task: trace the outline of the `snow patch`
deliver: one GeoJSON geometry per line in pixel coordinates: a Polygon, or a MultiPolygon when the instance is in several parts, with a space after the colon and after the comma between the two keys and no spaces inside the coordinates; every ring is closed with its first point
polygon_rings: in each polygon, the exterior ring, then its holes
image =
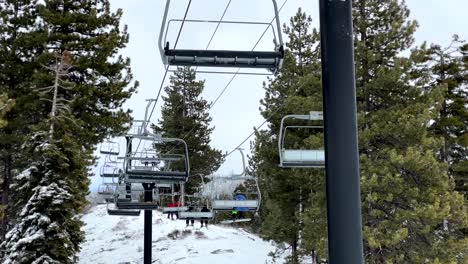
{"type": "MultiPolygon", "coordinates": [[[[224,226],[210,225],[206,228],[197,228],[201,225],[197,221],[194,227],[186,227],[185,221],[171,220],[159,212],[153,210],[152,257],[153,263],[201,264],[212,263],[234,264],[243,263],[274,263],[269,254],[277,249],[273,244],[258,237],[244,230],[224,226]]],[[[137,216],[114,216],[106,215],[106,205],[99,205],[92,208],[81,218],[85,223],[86,242],[82,245],[82,249],[79,255],[79,264],[92,263],[109,264],[122,263],[135,264],[143,263],[143,233],[144,214],[137,216]]],[[[284,263],[284,259],[276,259],[276,263],[284,263]]]]}

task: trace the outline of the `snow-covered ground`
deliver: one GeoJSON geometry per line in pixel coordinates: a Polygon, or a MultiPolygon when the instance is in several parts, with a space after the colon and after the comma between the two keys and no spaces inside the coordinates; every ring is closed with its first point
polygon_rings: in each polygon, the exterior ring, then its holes
{"type": "MultiPolygon", "coordinates": [[[[152,259],[153,263],[168,264],[172,263],[183,264],[201,264],[220,263],[224,264],[257,263],[273,263],[268,254],[277,248],[271,243],[263,240],[257,236],[238,228],[212,225],[207,228],[199,229],[200,223],[196,220],[195,227],[185,228],[185,221],[170,220],[159,212],[153,210],[152,259]]],[[[126,216],[111,216],[107,214],[105,205],[99,205],[94,207],[82,218],[85,223],[86,241],[82,246],[79,263],[84,264],[125,264],[143,263],[143,211],[138,217],[126,216]]],[[[277,259],[275,263],[284,263],[277,259]]]]}

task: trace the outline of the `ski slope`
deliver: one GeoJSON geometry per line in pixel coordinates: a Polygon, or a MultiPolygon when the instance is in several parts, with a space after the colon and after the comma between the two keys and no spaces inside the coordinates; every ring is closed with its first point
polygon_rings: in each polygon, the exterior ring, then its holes
{"type": "MultiPolygon", "coordinates": [[[[221,263],[226,264],[253,263],[283,263],[283,259],[278,259],[274,262],[268,254],[277,248],[271,243],[263,240],[257,236],[247,232],[242,229],[228,226],[218,226],[212,225],[207,228],[200,228],[200,223],[196,221],[194,227],[186,228],[185,221],[170,220],[160,212],[153,211],[152,263],[169,264],[173,263],[182,264],[200,264],[221,263]]],[[[138,217],[122,216],[111,216],[107,214],[105,205],[97,205],[81,218],[85,223],[86,240],[79,255],[79,264],[126,264],[143,263],[143,215],[143,211],[138,217]]]]}

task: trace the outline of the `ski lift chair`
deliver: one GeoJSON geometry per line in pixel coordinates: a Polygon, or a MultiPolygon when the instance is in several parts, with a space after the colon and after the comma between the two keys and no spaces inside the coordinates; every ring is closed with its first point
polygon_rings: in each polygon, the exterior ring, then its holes
{"type": "Polygon", "coordinates": [[[140,212],[140,210],[139,209],[135,209],[119,208],[118,206],[119,194],[121,190],[120,186],[117,186],[114,191],[114,195],[110,198],[106,199],[107,205],[107,212],[109,215],[124,216],[139,216],[140,212]]]}
{"type": "Polygon", "coordinates": [[[140,214],[140,210],[133,210],[121,209],[117,208],[115,204],[113,203],[107,203],[107,212],[109,215],[124,216],[139,216],[140,214]]]}
{"type": "Polygon", "coordinates": [[[120,147],[118,143],[110,140],[105,140],[107,141],[102,142],[100,148],[100,152],[101,154],[110,155],[118,155],[120,151],[120,147]]]}
{"type": "MultiPolygon", "coordinates": [[[[257,189],[257,192],[251,193],[246,193],[247,199],[253,196],[257,196],[257,199],[236,200],[232,197],[228,199],[212,199],[212,206],[213,210],[218,211],[230,211],[236,208],[245,208],[251,212],[255,212],[258,210],[260,203],[260,193],[257,189]]],[[[254,180],[257,188],[258,188],[258,184],[255,177],[249,176],[245,176],[241,177],[217,177],[220,179],[224,179],[228,181],[245,180],[254,180]]]]}
{"type": "MultiPolygon", "coordinates": [[[[159,203],[160,205],[159,210],[164,213],[176,213],[189,210],[188,209],[188,207],[184,205],[170,207],[169,204],[173,202],[173,201],[172,197],[175,195],[171,194],[160,194],[159,197],[159,203]]],[[[180,199],[178,202],[181,203],[180,199]]]]}
{"type": "MultiPolygon", "coordinates": [[[[241,183],[247,180],[253,180],[256,189],[251,191],[245,194],[248,198],[252,197],[256,197],[256,199],[242,200],[236,200],[231,196],[227,199],[219,199],[220,195],[218,194],[216,198],[212,200],[212,206],[213,210],[218,211],[231,211],[237,208],[245,208],[251,212],[256,212],[258,211],[261,199],[261,195],[256,177],[246,175],[245,162],[245,158],[244,154],[240,148],[238,149],[242,155],[243,171],[239,174],[235,174],[230,177],[216,177],[212,180],[223,180],[226,182],[237,182],[241,183]]],[[[230,190],[232,194],[233,190],[230,190]]]]}
{"type": "Polygon", "coordinates": [[[105,198],[109,198],[114,195],[116,184],[112,183],[103,183],[98,186],[98,189],[97,193],[103,197],[105,198]]]}
{"type": "MultiPolygon", "coordinates": [[[[275,31],[272,27],[274,37],[275,49],[272,51],[249,51],[227,50],[208,50],[182,49],[170,48],[170,42],[166,40],[170,22],[183,22],[179,19],[172,19],[166,24],[169,7],[171,1],[167,0],[164,14],[161,26],[158,43],[161,57],[164,64],[168,66],[182,66],[205,67],[227,67],[261,69],[268,69],[274,73],[281,67],[284,56],[284,50],[281,32],[281,24],[279,18],[276,0],[272,0],[274,9],[276,21],[276,30],[279,40],[279,45],[276,41],[275,31]]],[[[188,20],[186,19],[182,21],[186,23],[218,23],[241,24],[266,24],[270,26],[270,23],[223,21],[195,20],[188,20]]]]}
{"type": "Polygon", "coordinates": [[[314,121],[323,120],[323,116],[322,112],[310,112],[310,115],[287,115],[282,118],[280,127],[280,131],[278,139],[278,148],[279,152],[280,162],[279,166],[286,168],[325,168],[325,151],[322,149],[287,149],[285,146],[285,136],[288,129],[306,128],[315,129],[322,129],[323,131],[323,126],[285,126],[284,124],[286,119],[290,119],[309,120],[314,121]]]}
{"type": "Polygon", "coordinates": [[[122,172],[122,168],[117,167],[113,165],[107,164],[105,164],[101,167],[100,172],[100,177],[107,178],[118,178],[122,172]]]}
{"type": "Polygon", "coordinates": [[[152,190],[136,189],[134,185],[130,190],[130,194],[128,191],[123,192],[121,188],[117,188],[114,196],[115,202],[115,206],[117,209],[134,210],[157,210],[159,206],[156,201],[151,201],[147,202],[143,201],[145,192],[152,192],[152,190]]]}
{"type": "Polygon", "coordinates": [[[214,213],[211,206],[210,207],[209,199],[207,199],[201,196],[193,195],[186,195],[185,197],[190,200],[189,201],[187,205],[186,205],[188,209],[185,211],[179,212],[179,219],[182,220],[210,220],[214,219],[214,213]],[[201,210],[205,205],[209,211],[210,212],[201,212],[201,210]]]}
{"type": "Polygon", "coordinates": [[[130,146],[127,146],[127,153],[126,157],[122,157],[125,165],[124,177],[126,182],[137,183],[176,183],[185,182],[189,174],[190,167],[189,165],[188,148],[186,143],[184,140],[176,138],[163,138],[159,135],[137,136],[127,136],[128,141],[136,139],[151,141],[152,145],[156,143],[164,143],[168,142],[175,143],[182,146],[182,150],[185,154],[163,154],[159,153],[154,157],[146,157],[140,153],[132,152],[130,146]],[[162,168],[159,166],[141,166],[141,164],[150,163],[154,163],[158,164],[161,162],[167,164],[175,161],[178,161],[183,164],[183,168],[173,168],[169,167],[162,168]]]}

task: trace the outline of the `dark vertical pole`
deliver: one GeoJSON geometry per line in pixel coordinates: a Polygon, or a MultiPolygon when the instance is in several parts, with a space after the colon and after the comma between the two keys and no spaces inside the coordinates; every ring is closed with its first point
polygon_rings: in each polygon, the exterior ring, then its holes
{"type": "MultiPolygon", "coordinates": [[[[126,137],[127,146],[126,151],[127,149],[126,157],[130,157],[132,152],[132,137],[126,137]]],[[[126,193],[125,198],[127,199],[131,199],[131,183],[125,183],[125,187],[126,193]]],[[[131,167],[132,161],[133,160],[128,160],[128,162],[127,166],[131,167]]],[[[124,168],[125,171],[127,171],[127,168],[124,168]]]]}
{"type": "MultiPolygon", "coordinates": [[[[145,210],[144,213],[144,264],[151,264],[152,260],[151,261],[152,255],[152,211],[150,210],[145,210]]],[[[143,183],[144,191],[144,201],[147,202],[151,202],[152,200],[152,190],[155,186],[155,184],[153,183],[143,183]]]]}
{"type": "Polygon", "coordinates": [[[320,16],[323,92],[325,131],[326,171],[329,260],[329,264],[340,264],[344,263],[355,264],[363,263],[362,233],[359,176],[359,162],[357,138],[356,100],[353,43],[352,12],[351,0],[320,0],[320,16]]]}

